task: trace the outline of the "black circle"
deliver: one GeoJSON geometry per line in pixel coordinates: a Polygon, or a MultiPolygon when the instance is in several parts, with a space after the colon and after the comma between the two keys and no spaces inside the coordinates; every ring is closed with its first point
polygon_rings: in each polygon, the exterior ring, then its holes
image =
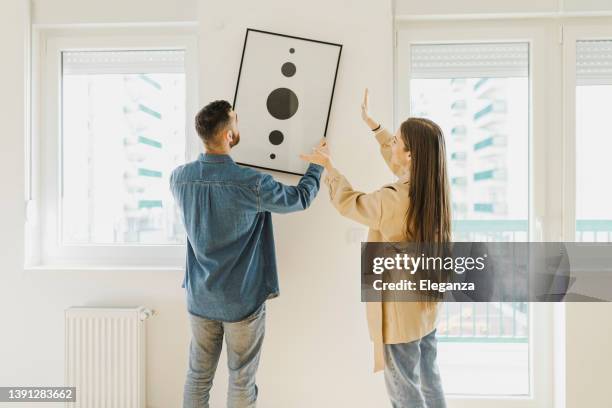
{"type": "Polygon", "coordinates": [[[270,155],[270,159],[275,159],[276,157],[277,156],[273,153],[271,154],[270,155]]]}
{"type": "Polygon", "coordinates": [[[266,105],[269,112],[274,118],[281,120],[289,119],[291,117],[297,112],[299,104],[297,95],[291,90],[287,88],[277,88],[269,94],[266,105]]]}
{"type": "Polygon", "coordinates": [[[290,48],[289,51],[291,54],[295,53],[295,49],[294,48],[290,48]]]}
{"type": "Polygon", "coordinates": [[[277,130],[273,130],[269,135],[269,140],[271,144],[275,145],[279,145],[283,142],[284,138],[284,136],[282,132],[277,130]]]}
{"type": "Polygon", "coordinates": [[[289,62],[287,62],[282,65],[281,70],[282,74],[287,77],[292,77],[296,72],[296,67],[293,63],[289,62]]]}

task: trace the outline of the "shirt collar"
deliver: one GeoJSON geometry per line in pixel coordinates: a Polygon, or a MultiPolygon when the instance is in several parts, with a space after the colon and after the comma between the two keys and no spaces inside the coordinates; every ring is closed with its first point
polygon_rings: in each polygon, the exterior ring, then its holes
{"type": "Polygon", "coordinates": [[[206,162],[215,163],[233,163],[233,160],[229,155],[225,154],[216,154],[204,153],[200,153],[198,159],[198,160],[206,162]]]}

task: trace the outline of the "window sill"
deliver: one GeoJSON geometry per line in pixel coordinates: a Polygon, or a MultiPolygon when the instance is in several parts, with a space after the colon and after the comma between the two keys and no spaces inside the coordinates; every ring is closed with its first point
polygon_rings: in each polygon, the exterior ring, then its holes
{"type": "Polygon", "coordinates": [[[69,265],[44,264],[40,265],[32,265],[24,266],[24,271],[54,271],[58,272],[67,271],[73,271],[94,272],[98,271],[121,272],[184,272],[184,267],[165,266],[127,265],[69,265]]]}

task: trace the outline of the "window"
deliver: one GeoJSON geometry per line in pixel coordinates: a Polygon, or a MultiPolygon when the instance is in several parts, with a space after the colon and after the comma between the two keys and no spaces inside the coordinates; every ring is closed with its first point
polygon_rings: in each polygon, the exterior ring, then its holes
{"type": "MultiPolygon", "coordinates": [[[[422,116],[433,120],[441,126],[445,134],[453,216],[453,239],[459,241],[525,241],[542,239],[542,231],[536,227],[545,207],[543,189],[546,178],[546,128],[547,70],[551,63],[545,51],[553,30],[546,24],[505,21],[435,22],[413,22],[398,27],[396,94],[396,126],[409,116],[422,116]]],[[[445,390],[455,407],[484,407],[488,406],[539,407],[551,406],[552,396],[550,369],[552,336],[548,330],[552,323],[552,309],[547,305],[518,302],[444,304],[438,328],[439,350],[438,357],[445,390]]]]}
{"type": "Polygon", "coordinates": [[[508,228],[495,230],[495,234],[486,238],[496,240],[527,240],[528,198],[529,85],[528,80],[528,43],[489,43],[485,44],[461,44],[413,45],[411,49],[412,65],[410,86],[411,92],[411,115],[429,117],[437,122],[445,132],[448,152],[449,174],[452,187],[452,210],[456,225],[455,232],[463,234],[462,228],[471,220],[486,220],[491,221],[482,232],[490,231],[489,227],[502,220],[508,228]]]}
{"type": "MultiPolygon", "coordinates": [[[[445,130],[451,187],[454,240],[483,241],[526,241],[528,234],[528,213],[529,191],[528,187],[529,95],[528,69],[529,65],[529,43],[463,43],[459,44],[419,44],[411,46],[411,115],[426,117],[437,122],[445,130]]],[[[499,303],[446,303],[438,330],[440,343],[440,363],[446,392],[452,394],[480,394],[529,395],[529,359],[528,346],[529,316],[527,303],[499,303]]]]}
{"type": "Polygon", "coordinates": [[[164,27],[128,30],[80,29],[41,29],[36,36],[40,53],[40,80],[35,82],[39,88],[41,109],[33,145],[40,162],[32,162],[41,180],[33,179],[35,203],[40,215],[40,227],[31,233],[30,240],[40,239],[29,255],[31,264],[46,267],[78,266],[119,268],[128,267],[179,268],[184,261],[185,236],[179,214],[169,190],[169,175],[173,169],[198,154],[197,138],[192,127],[197,87],[195,75],[195,41],[188,29],[164,27]]]}
{"type": "Polygon", "coordinates": [[[576,49],[576,132],[575,136],[576,172],[576,221],[575,225],[576,241],[612,242],[612,196],[607,189],[601,189],[605,185],[609,185],[612,172],[612,163],[609,158],[609,153],[612,149],[612,117],[609,110],[612,105],[612,40],[579,40],[575,43],[576,49]]]}
{"type": "Polygon", "coordinates": [[[185,150],[185,85],[184,51],[83,51],[62,53],[62,242],[95,244],[152,243],[159,244],[182,243],[184,235],[179,218],[168,189],[168,177],[173,168],[184,162],[185,150]]]}

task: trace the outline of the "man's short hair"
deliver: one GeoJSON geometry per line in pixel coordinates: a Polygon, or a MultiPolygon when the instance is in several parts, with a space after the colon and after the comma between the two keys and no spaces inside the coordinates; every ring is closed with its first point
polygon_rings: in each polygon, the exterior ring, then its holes
{"type": "Polygon", "coordinates": [[[217,100],[208,104],[198,112],[195,118],[195,123],[196,131],[205,144],[214,143],[214,136],[228,125],[230,121],[230,116],[229,114],[232,108],[231,104],[224,100],[217,100]]]}

